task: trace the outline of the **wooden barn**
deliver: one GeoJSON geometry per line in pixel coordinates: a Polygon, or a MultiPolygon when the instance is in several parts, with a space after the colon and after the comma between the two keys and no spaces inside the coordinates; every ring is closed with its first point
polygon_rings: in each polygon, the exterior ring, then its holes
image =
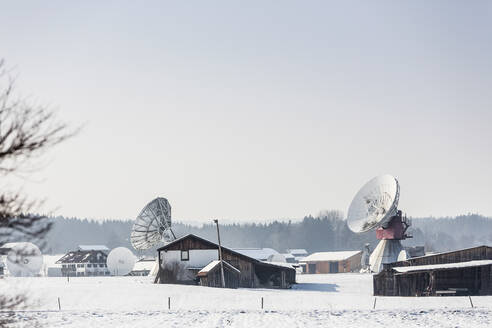
{"type": "Polygon", "coordinates": [[[373,277],[374,295],[387,296],[429,296],[452,295],[492,295],[492,247],[480,246],[472,248],[414,258],[404,261],[386,264],[381,272],[373,277]]]}
{"type": "MultiPolygon", "coordinates": [[[[218,260],[218,245],[215,243],[192,234],[189,234],[170,243],[158,249],[159,271],[155,282],[164,283],[199,284],[200,280],[199,272],[212,262],[218,260]]],[[[295,284],[295,270],[289,263],[279,263],[263,262],[235,251],[226,247],[222,247],[222,259],[233,267],[239,271],[239,277],[238,286],[249,288],[290,288],[292,284],[295,284]]]]}
{"type": "Polygon", "coordinates": [[[331,252],[319,252],[311,254],[300,261],[301,265],[305,266],[304,272],[310,274],[334,273],[349,272],[360,270],[361,266],[361,261],[362,251],[335,251],[331,252]]]}

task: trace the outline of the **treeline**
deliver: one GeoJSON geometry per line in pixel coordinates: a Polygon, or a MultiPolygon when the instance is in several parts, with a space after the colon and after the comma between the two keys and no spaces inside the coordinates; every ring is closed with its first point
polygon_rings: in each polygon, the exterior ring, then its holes
{"type": "MultiPolygon", "coordinates": [[[[292,222],[283,222],[232,224],[220,225],[222,243],[229,247],[270,247],[282,252],[290,248],[303,248],[311,252],[321,251],[362,249],[364,243],[369,243],[373,249],[378,242],[374,232],[356,234],[349,230],[341,212],[335,211],[329,211],[318,217],[307,216],[300,221],[292,222]]],[[[405,240],[404,244],[410,246],[425,245],[427,251],[443,251],[469,247],[486,244],[492,244],[492,219],[474,214],[470,214],[451,218],[412,218],[412,226],[408,231],[414,238],[405,240]]],[[[51,219],[54,223],[52,229],[47,236],[43,248],[45,253],[58,254],[71,250],[82,244],[103,244],[111,248],[122,246],[131,248],[129,235],[134,221],[107,220],[98,222],[85,219],[56,217],[51,219]]],[[[217,240],[215,224],[206,224],[198,226],[179,223],[174,223],[173,230],[178,237],[192,233],[213,241],[217,240]]],[[[154,254],[154,248],[140,254],[154,254]]]]}

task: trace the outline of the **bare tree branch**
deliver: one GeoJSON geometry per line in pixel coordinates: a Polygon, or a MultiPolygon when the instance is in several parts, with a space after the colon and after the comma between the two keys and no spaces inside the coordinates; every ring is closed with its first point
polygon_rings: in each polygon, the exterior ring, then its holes
{"type": "MultiPolygon", "coordinates": [[[[0,175],[7,176],[15,172],[23,171],[27,163],[31,164],[32,160],[73,135],[77,132],[68,132],[67,125],[58,121],[53,111],[46,107],[30,103],[26,100],[15,96],[14,79],[10,77],[8,72],[5,68],[4,61],[0,59],[0,175]]],[[[3,190],[0,194],[0,246],[7,242],[24,241],[32,241],[41,246],[43,238],[50,229],[52,224],[44,215],[31,214],[40,203],[36,201],[30,201],[25,197],[17,193],[3,190]]],[[[0,328],[6,327],[14,322],[15,314],[14,310],[18,310],[25,306],[27,297],[23,294],[10,296],[0,294],[0,328]]]]}

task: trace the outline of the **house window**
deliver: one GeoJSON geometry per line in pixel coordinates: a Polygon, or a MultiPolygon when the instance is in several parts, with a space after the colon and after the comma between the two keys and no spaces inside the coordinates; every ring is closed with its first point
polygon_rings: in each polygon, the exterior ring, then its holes
{"type": "Polygon", "coordinates": [[[87,264],[87,267],[90,268],[92,267],[92,264],[87,264]]]}
{"type": "Polygon", "coordinates": [[[181,253],[181,261],[188,261],[189,259],[189,251],[187,250],[182,250],[181,253]]]}

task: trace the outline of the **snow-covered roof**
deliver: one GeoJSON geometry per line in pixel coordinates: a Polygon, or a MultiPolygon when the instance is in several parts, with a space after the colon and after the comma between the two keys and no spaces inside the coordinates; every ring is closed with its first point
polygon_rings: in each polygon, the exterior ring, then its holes
{"type": "Polygon", "coordinates": [[[88,250],[86,251],[78,250],[74,252],[70,252],[66,254],[57,261],[56,264],[65,263],[105,263],[107,256],[103,251],[88,250]]]}
{"type": "Polygon", "coordinates": [[[156,261],[155,260],[151,261],[147,260],[141,260],[136,262],[132,270],[133,271],[146,271],[144,270],[152,271],[155,265],[156,265],[156,261]]]}
{"type": "MultiPolygon", "coordinates": [[[[212,270],[218,265],[220,264],[220,262],[219,260],[215,260],[211,262],[206,266],[198,272],[198,275],[205,275],[212,270]]],[[[223,264],[233,270],[239,273],[241,272],[236,268],[228,263],[224,261],[223,260],[223,264]]]]}
{"type": "Polygon", "coordinates": [[[295,258],[294,255],[293,255],[290,253],[281,253],[281,255],[283,255],[286,259],[291,258],[295,258]]]}
{"type": "Polygon", "coordinates": [[[345,260],[351,257],[360,253],[362,253],[362,251],[335,251],[331,252],[320,252],[314,253],[302,259],[303,262],[316,261],[338,261],[345,260]]]}
{"type": "Polygon", "coordinates": [[[109,249],[107,246],[103,245],[79,245],[78,248],[79,250],[86,251],[90,250],[103,251],[109,251],[109,249]]]}
{"type": "Polygon", "coordinates": [[[262,261],[262,263],[265,263],[281,267],[284,267],[293,269],[294,267],[291,263],[281,262],[276,262],[262,261]]]}
{"type": "Polygon", "coordinates": [[[233,248],[232,250],[236,252],[255,259],[257,260],[264,261],[268,259],[270,255],[278,254],[280,253],[271,248],[233,248]]]}
{"type": "Polygon", "coordinates": [[[488,265],[492,265],[492,260],[475,260],[473,261],[462,262],[454,263],[439,264],[427,265],[413,266],[397,267],[392,267],[395,271],[403,273],[407,272],[424,271],[444,269],[462,268],[488,265]]]}
{"type": "Polygon", "coordinates": [[[308,253],[305,249],[288,249],[287,252],[296,256],[305,255],[303,256],[308,255],[308,253]]]}

